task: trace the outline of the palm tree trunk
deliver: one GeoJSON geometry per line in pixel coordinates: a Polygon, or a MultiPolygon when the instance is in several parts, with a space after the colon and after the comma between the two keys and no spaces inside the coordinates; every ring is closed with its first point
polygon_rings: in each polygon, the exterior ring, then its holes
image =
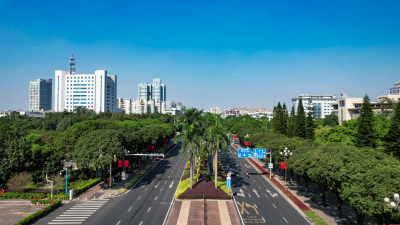
{"type": "Polygon", "coordinates": [[[215,153],[215,168],[214,172],[215,180],[215,189],[219,188],[218,187],[218,154],[216,150],[215,153]]]}
{"type": "Polygon", "coordinates": [[[190,158],[190,186],[191,190],[193,186],[193,160],[191,156],[190,158]]]}

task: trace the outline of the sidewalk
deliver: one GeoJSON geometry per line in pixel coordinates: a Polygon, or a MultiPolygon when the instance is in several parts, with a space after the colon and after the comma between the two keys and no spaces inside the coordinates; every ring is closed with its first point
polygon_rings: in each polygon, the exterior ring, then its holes
{"type": "Polygon", "coordinates": [[[240,225],[240,219],[234,204],[232,200],[175,200],[170,214],[167,221],[166,225],[202,225],[206,224],[221,225],[240,225]]]}
{"type": "MultiPolygon", "coordinates": [[[[289,185],[287,189],[285,183],[284,173],[278,169],[274,168],[272,174],[272,179],[269,178],[268,162],[264,162],[258,159],[248,159],[259,171],[265,175],[268,180],[284,193],[302,210],[306,210],[306,207],[312,210],[326,222],[331,225],[340,224],[338,225],[356,224],[356,220],[357,216],[352,208],[344,204],[342,206],[342,218],[338,218],[336,211],[336,198],[334,194],[329,192],[327,193],[326,198],[327,207],[323,207],[318,187],[310,182],[307,194],[303,184],[299,184],[288,174],[287,178],[289,185]]],[[[374,218],[366,217],[363,224],[368,225],[377,224],[374,218]]],[[[232,145],[238,150],[238,145],[232,145]]]]}

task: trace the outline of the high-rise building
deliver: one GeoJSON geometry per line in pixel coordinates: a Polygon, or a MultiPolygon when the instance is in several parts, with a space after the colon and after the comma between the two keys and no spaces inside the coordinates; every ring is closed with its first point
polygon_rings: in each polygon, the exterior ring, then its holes
{"type": "MultiPolygon", "coordinates": [[[[313,95],[303,94],[301,95],[300,95],[295,98],[291,99],[296,113],[298,108],[300,97],[302,100],[304,110],[306,114],[311,110],[309,109],[313,109],[313,117],[316,118],[325,118],[326,115],[330,115],[332,112],[333,108],[332,103],[336,103],[337,99],[336,95],[313,95]]],[[[288,111],[292,110],[289,107],[288,111]]]]}
{"type": "Polygon", "coordinates": [[[70,63],[70,71],[55,70],[55,102],[54,109],[56,112],[71,111],[78,107],[83,107],[95,111],[96,113],[109,111],[114,112],[116,111],[117,85],[117,76],[109,74],[106,70],[97,70],[92,74],[75,74],[75,65],[73,55],[72,55],[70,63]]]}
{"type": "Polygon", "coordinates": [[[160,78],[155,78],[153,79],[152,90],[152,99],[155,100],[163,102],[166,101],[166,88],[165,84],[162,84],[160,78]]]}
{"type": "Polygon", "coordinates": [[[29,88],[29,111],[37,111],[41,110],[45,111],[53,109],[52,108],[52,79],[36,79],[38,80],[30,81],[29,88]]]}
{"type": "Polygon", "coordinates": [[[161,79],[159,78],[154,78],[153,80],[153,84],[145,83],[140,83],[138,86],[138,98],[140,99],[144,99],[148,101],[152,100],[156,100],[162,102],[166,101],[166,85],[161,83],[161,79]]]}

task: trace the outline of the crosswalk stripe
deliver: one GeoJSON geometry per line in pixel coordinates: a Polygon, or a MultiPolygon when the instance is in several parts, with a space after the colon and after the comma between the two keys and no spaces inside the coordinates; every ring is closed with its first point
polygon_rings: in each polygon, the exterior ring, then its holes
{"type": "Polygon", "coordinates": [[[78,203],[67,210],[50,222],[47,224],[81,224],[89,217],[95,212],[108,202],[108,200],[96,200],[92,201],[85,201],[87,202],[78,203]]]}

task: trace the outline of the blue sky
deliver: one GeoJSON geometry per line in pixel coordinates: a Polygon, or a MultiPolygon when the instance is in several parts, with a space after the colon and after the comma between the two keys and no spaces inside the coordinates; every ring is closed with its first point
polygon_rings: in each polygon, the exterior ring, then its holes
{"type": "Polygon", "coordinates": [[[27,109],[29,81],[39,78],[54,78],[54,69],[67,70],[70,54],[75,53],[77,73],[92,73],[97,69],[105,69],[118,76],[118,97],[137,98],[137,85],[142,82],[151,82],[153,77],[160,77],[167,86],[167,99],[179,101],[190,107],[206,109],[217,106],[224,108],[236,106],[247,106],[272,108],[280,101],[291,105],[290,99],[300,94],[338,94],[343,92],[352,97],[361,97],[367,93],[373,99],[386,93],[400,77],[400,1],[263,1],[259,0],[241,1],[76,1],[29,1],[0,1],[0,109],[27,109]]]}

